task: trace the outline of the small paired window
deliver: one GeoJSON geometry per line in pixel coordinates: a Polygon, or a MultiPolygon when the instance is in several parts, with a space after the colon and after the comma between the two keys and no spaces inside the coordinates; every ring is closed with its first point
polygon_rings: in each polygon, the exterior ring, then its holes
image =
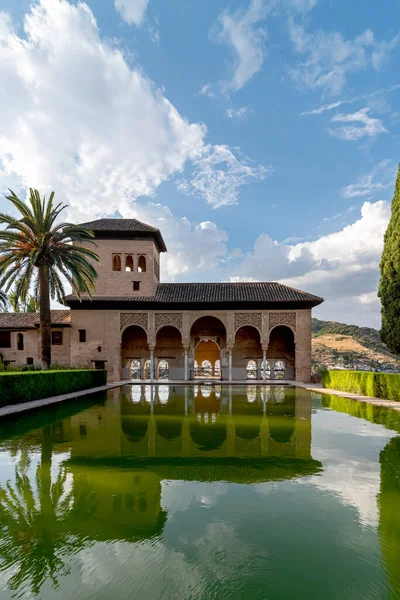
{"type": "Polygon", "coordinates": [[[81,343],[85,343],[86,341],[86,330],[84,329],[80,329],[79,331],[78,329],[79,338],[79,342],[81,343]]]}
{"type": "Polygon", "coordinates": [[[33,357],[27,357],[26,362],[26,363],[28,366],[32,366],[34,364],[34,360],[33,357]]]}
{"type": "Polygon", "coordinates": [[[22,333],[18,333],[17,336],[17,350],[19,351],[23,351],[24,349],[24,337],[22,333]]]}
{"type": "Polygon", "coordinates": [[[121,271],[121,255],[119,254],[114,254],[112,263],[113,265],[113,271],[121,271]]]}
{"type": "Polygon", "coordinates": [[[125,271],[129,272],[133,272],[134,268],[133,263],[133,256],[131,255],[127,255],[125,261],[125,271]]]}
{"type": "Polygon", "coordinates": [[[134,281],[133,284],[133,291],[140,291],[140,282],[138,281],[134,281]]]}
{"type": "Polygon", "coordinates": [[[0,348],[11,348],[11,332],[9,331],[0,331],[0,348]]]}
{"type": "Polygon", "coordinates": [[[63,341],[63,332],[61,331],[52,331],[52,344],[53,346],[62,345],[63,341]]]}
{"type": "Polygon", "coordinates": [[[139,256],[138,261],[138,272],[146,272],[146,260],[145,256],[139,256]]]}

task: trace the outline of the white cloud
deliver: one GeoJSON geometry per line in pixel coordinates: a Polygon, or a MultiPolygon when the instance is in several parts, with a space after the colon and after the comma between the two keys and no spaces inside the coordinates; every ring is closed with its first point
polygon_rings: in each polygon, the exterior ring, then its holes
{"type": "Polygon", "coordinates": [[[354,113],[346,114],[337,114],[330,120],[335,123],[346,123],[348,124],[332,129],[328,129],[330,134],[346,141],[356,141],[365,137],[374,137],[387,131],[381,119],[375,118],[369,116],[370,110],[369,108],[364,108],[354,113]]]}
{"type": "Polygon", "coordinates": [[[184,179],[179,182],[178,189],[189,195],[202,197],[214,208],[238,203],[239,187],[254,181],[262,180],[272,171],[272,167],[250,166],[247,160],[239,160],[227,145],[204,146],[193,162],[194,166],[194,174],[190,180],[184,179]]]}
{"type": "Polygon", "coordinates": [[[290,17],[289,22],[289,32],[295,51],[305,57],[304,61],[295,68],[290,69],[290,76],[300,88],[321,89],[332,94],[340,93],[346,82],[349,74],[371,68],[379,70],[399,40],[399,35],[388,41],[377,42],[372,31],[367,29],[352,40],[346,40],[340,32],[328,32],[320,30],[314,33],[307,33],[302,25],[298,25],[290,17]]]}
{"type": "Polygon", "coordinates": [[[358,101],[363,100],[370,100],[376,97],[381,97],[386,94],[394,92],[400,90],[400,84],[395,84],[387,88],[381,88],[374,91],[370,93],[352,97],[352,98],[341,100],[331,103],[324,104],[317,108],[309,111],[302,112],[300,116],[309,115],[318,115],[323,113],[334,109],[339,107],[343,105],[352,104],[358,101]]]}
{"type": "Polygon", "coordinates": [[[129,24],[138,26],[142,23],[149,1],[150,0],[115,0],[114,4],[116,9],[120,14],[123,19],[129,24]]]}
{"type": "Polygon", "coordinates": [[[233,108],[229,108],[226,110],[226,114],[229,119],[235,119],[240,120],[250,112],[248,108],[244,106],[237,109],[233,108]]]}
{"type": "Polygon", "coordinates": [[[268,280],[278,280],[285,284],[317,294],[328,299],[321,310],[328,317],[343,321],[345,317],[351,322],[357,323],[362,319],[378,325],[378,304],[372,302],[372,294],[376,293],[379,277],[379,266],[383,245],[383,238],[390,216],[390,203],[383,201],[373,203],[365,202],[362,207],[360,219],[336,232],[321,237],[314,241],[289,245],[275,241],[268,234],[263,234],[258,237],[251,252],[237,266],[233,276],[237,278],[263,281],[268,280]],[[370,298],[371,302],[365,303],[366,295],[370,298]]]}
{"type": "Polygon", "coordinates": [[[55,188],[58,198],[67,201],[74,213],[91,217],[115,212],[123,199],[152,195],[161,183],[182,169],[186,161],[197,154],[204,144],[205,127],[201,124],[190,124],[138,68],[130,68],[119,50],[100,40],[95,20],[89,8],[83,3],[74,6],[63,0],[41,0],[25,18],[26,40],[11,34],[0,48],[0,76],[3,86],[3,104],[0,116],[0,156],[5,174],[17,174],[22,186],[55,188]]]}
{"type": "Polygon", "coordinates": [[[228,238],[227,233],[212,222],[208,221],[193,224],[185,217],[180,218],[174,215],[168,207],[153,203],[146,204],[126,202],[121,204],[119,212],[123,218],[136,218],[144,222],[150,223],[161,230],[169,252],[162,256],[162,275],[163,281],[173,281],[177,278],[183,278],[187,275],[204,271],[207,275],[227,253],[226,243],[228,238]]]}
{"type": "Polygon", "coordinates": [[[384,160],[377,164],[369,173],[359,176],[355,181],[355,182],[346,186],[341,189],[342,196],[346,198],[369,196],[377,191],[384,190],[393,186],[396,170],[391,160],[384,160]]]}
{"type": "Polygon", "coordinates": [[[203,143],[207,128],[201,123],[189,123],[143,73],[139,66],[130,67],[118,49],[110,46],[100,38],[95,19],[88,6],[82,3],[73,5],[63,0],[40,0],[25,17],[25,38],[19,37],[13,30],[8,16],[0,12],[0,79],[2,83],[2,109],[0,113],[0,193],[11,187],[23,195],[28,185],[46,192],[54,188],[57,200],[69,205],[69,219],[76,221],[84,221],[107,215],[134,216],[161,226],[169,247],[162,275],[170,279],[184,273],[208,268],[226,254],[226,233],[210,222],[195,224],[184,218],[175,217],[168,208],[157,204],[144,205],[145,198],[153,196],[160,184],[182,172],[185,166],[193,161],[197,180],[186,184],[190,190],[201,189],[201,181],[208,181],[217,195],[214,200],[210,189],[202,195],[214,206],[237,201],[239,186],[251,180],[263,177],[267,169],[250,167],[240,161],[227,146],[215,147],[203,143]],[[227,201],[220,195],[226,192],[227,201]]]}
{"type": "Polygon", "coordinates": [[[210,98],[212,98],[214,97],[214,93],[212,91],[212,86],[209,82],[208,84],[203,85],[201,89],[200,90],[199,95],[204,95],[210,98]]]}
{"type": "Polygon", "coordinates": [[[306,12],[310,10],[316,5],[318,0],[289,0],[289,5],[295,9],[301,12],[306,12]]]}
{"type": "Polygon", "coordinates": [[[267,6],[265,0],[251,0],[249,7],[247,11],[239,10],[232,14],[225,10],[219,17],[219,22],[222,28],[218,35],[218,40],[229,45],[233,48],[235,54],[234,73],[230,81],[224,82],[223,87],[223,91],[228,92],[237,91],[244,87],[253,76],[260,70],[264,60],[266,32],[265,28],[262,27],[258,24],[265,19],[267,15],[267,6]]]}

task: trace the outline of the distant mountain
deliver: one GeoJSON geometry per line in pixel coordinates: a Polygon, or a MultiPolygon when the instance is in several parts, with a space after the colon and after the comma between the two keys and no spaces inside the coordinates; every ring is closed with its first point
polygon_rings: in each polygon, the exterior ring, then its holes
{"type": "Polygon", "coordinates": [[[330,321],[324,321],[312,318],[312,347],[314,363],[331,368],[347,368],[389,370],[400,371],[400,358],[393,355],[381,340],[378,332],[375,328],[361,327],[330,321]]]}

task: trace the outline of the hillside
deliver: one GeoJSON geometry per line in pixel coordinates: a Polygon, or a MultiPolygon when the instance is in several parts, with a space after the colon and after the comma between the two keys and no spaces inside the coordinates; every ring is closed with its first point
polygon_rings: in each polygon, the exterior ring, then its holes
{"type": "Polygon", "coordinates": [[[380,338],[379,333],[376,329],[344,324],[332,321],[324,321],[313,318],[312,323],[312,345],[313,361],[316,368],[320,365],[330,368],[375,369],[393,371],[400,371],[400,358],[391,354],[380,338]]]}

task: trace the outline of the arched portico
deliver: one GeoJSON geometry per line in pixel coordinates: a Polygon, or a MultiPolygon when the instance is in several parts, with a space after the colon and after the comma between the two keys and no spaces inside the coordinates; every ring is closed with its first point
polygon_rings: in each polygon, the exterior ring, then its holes
{"type": "Polygon", "coordinates": [[[157,331],[154,351],[155,369],[156,377],[159,378],[159,365],[162,361],[166,361],[168,364],[168,379],[173,380],[184,380],[184,349],[182,343],[182,338],[181,333],[177,327],[171,325],[167,325],[162,327],[157,331]]]}
{"type": "Polygon", "coordinates": [[[135,373],[140,372],[140,379],[144,379],[144,367],[145,361],[149,359],[149,349],[146,331],[139,325],[132,325],[125,328],[122,333],[121,342],[121,353],[122,379],[131,379],[132,375],[132,368],[135,367],[135,373]]]}
{"type": "Polygon", "coordinates": [[[191,378],[200,377],[221,377],[223,371],[222,366],[226,360],[226,342],[227,336],[226,327],[222,320],[211,315],[205,315],[195,320],[190,329],[190,340],[189,353],[190,351],[191,378]],[[202,365],[209,362],[211,365],[211,374],[203,373],[202,369],[202,365]],[[197,370],[194,368],[195,362],[198,366],[197,370]]]}
{"type": "Polygon", "coordinates": [[[260,379],[260,372],[263,355],[261,344],[261,339],[259,330],[255,326],[249,325],[245,325],[238,328],[235,334],[235,343],[233,348],[232,373],[232,378],[237,380],[256,379],[260,379]]]}
{"type": "Polygon", "coordinates": [[[268,347],[266,353],[266,357],[270,366],[271,379],[278,379],[295,380],[295,336],[293,331],[288,325],[280,325],[275,327],[270,331],[268,347]]]}

